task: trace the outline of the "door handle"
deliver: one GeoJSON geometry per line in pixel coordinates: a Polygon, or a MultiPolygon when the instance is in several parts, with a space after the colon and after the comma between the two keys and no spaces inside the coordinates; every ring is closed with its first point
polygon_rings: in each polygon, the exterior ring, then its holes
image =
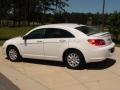
{"type": "Polygon", "coordinates": [[[66,40],[59,40],[59,42],[66,42],[66,40]]]}
{"type": "Polygon", "coordinates": [[[43,41],[37,41],[37,43],[41,43],[43,41]]]}

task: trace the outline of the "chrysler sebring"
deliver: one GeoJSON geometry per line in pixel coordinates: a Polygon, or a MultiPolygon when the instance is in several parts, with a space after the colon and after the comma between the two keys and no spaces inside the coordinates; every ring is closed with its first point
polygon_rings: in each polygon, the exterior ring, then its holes
{"type": "Polygon", "coordinates": [[[4,54],[8,57],[9,60],[13,62],[22,60],[20,59],[23,58],[30,58],[34,59],[51,60],[61,61],[65,63],[65,64],[68,68],[77,69],[83,67],[84,64],[87,63],[92,62],[96,62],[104,60],[113,56],[115,44],[113,43],[109,32],[101,32],[98,30],[89,26],[84,25],[72,24],[52,24],[50,25],[45,25],[37,27],[33,29],[21,37],[12,38],[12,39],[6,41],[3,46],[3,50],[4,54]]]}

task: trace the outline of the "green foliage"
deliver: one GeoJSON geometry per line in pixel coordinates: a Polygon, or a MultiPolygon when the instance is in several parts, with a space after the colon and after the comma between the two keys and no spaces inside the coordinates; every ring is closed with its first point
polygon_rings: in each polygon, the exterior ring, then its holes
{"type": "Polygon", "coordinates": [[[0,29],[0,40],[6,40],[17,36],[21,36],[22,34],[22,36],[34,27],[16,27],[12,28],[8,27],[3,27],[1,28],[0,29]]]}
{"type": "Polygon", "coordinates": [[[3,25],[7,26],[12,23],[12,26],[17,26],[26,25],[27,23],[28,27],[31,23],[32,22],[42,23],[42,24],[46,22],[47,22],[46,15],[48,13],[61,13],[65,12],[65,7],[69,5],[67,4],[68,0],[0,0],[0,25],[5,26],[3,25]]]}
{"type": "Polygon", "coordinates": [[[109,15],[108,22],[108,27],[110,32],[115,36],[115,40],[119,41],[117,40],[119,40],[120,30],[120,13],[116,12],[114,12],[114,13],[109,15]]]}
{"type": "Polygon", "coordinates": [[[33,28],[35,27],[1,27],[0,30],[0,46],[3,45],[4,41],[5,43],[5,40],[18,36],[22,36],[27,33],[27,32],[33,28]]]}
{"type": "Polygon", "coordinates": [[[2,46],[5,41],[6,40],[0,40],[0,46],[2,46]]]}

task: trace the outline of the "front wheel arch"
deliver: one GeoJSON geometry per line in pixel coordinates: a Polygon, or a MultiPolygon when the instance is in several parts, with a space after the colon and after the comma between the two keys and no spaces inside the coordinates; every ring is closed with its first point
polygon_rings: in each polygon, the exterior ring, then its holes
{"type": "Polygon", "coordinates": [[[9,52],[7,52],[9,48],[13,47],[17,49],[18,51],[18,48],[14,45],[8,45],[6,49],[6,54],[9,52]]]}
{"type": "Polygon", "coordinates": [[[15,48],[18,52],[20,56],[20,60],[18,61],[21,61],[22,57],[20,53],[18,48],[14,45],[8,45],[6,49],[6,54],[8,59],[8,50],[11,48],[15,48]]]}

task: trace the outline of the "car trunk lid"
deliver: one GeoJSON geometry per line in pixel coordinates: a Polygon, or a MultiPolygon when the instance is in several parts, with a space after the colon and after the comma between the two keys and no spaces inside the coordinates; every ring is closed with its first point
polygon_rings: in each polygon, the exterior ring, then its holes
{"type": "Polygon", "coordinates": [[[110,45],[112,42],[111,36],[109,32],[102,32],[95,34],[89,36],[96,37],[99,39],[103,39],[104,40],[106,44],[104,45],[110,45]]]}

